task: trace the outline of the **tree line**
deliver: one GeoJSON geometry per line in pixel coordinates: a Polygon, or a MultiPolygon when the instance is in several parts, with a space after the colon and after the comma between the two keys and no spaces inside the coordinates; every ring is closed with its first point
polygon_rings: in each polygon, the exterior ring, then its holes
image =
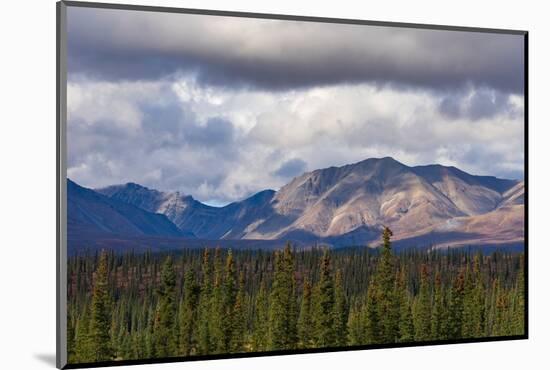
{"type": "Polygon", "coordinates": [[[71,257],[68,264],[68,353],[70,364],[113,360],[160,358],[164,357],[331,347],[387,343],[402,343],[524,334],[524,253],[495,252],[488,256],[465,250],[444,252],[411,250],[395,255],[391,247],[391,231],[386,228],[383,233],[383,246],[377,250],[366,248],[293,250],[290,245],[275,251],[236,251],[219,249],[187,250],[165,254],[117,254],[110,252],[71,257]]]}

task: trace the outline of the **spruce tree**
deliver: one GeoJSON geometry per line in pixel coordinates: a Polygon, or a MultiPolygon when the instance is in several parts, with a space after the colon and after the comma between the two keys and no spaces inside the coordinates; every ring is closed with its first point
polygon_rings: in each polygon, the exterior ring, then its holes
{"type": "Polygon", "coordinates": [[[197,347],[197,339],[198,309],[198,303],[200,291],[200,287],[196,283],[194,274],[192,270],[190,269],[185,273],[184,286],[184,293],[183,300],[180,305],[179,322],[180,335],[179,336],[179,351],[180,355],[187,356],[194,354],[197,347]]]}
{"type": "Polygon", "coordinates": [[[294,349],[297,347],[298,339],[298,330],[297,326],[298,316],[298,308],[296,296],[295,264],[294,258],[294,254],[292,251],[290,243],[287,243],[283,251],[283,255],[285,274],[290,284],[289,295],[287,304],[288,314],[288,328],[287,337],[289,349],[294,349]]]}
{"type": "Polygon", "coordinates": [[[243,352],[246,347],[247,321],[245,289],[244,273],[242,270],[239,277],[239,286],[235,301],[233,312],[232,328],[231,351],[236,352],[243,352]]]}
{"type": "Polygon", "coordinates": [[[271,350],[290,349],[296,348],[297,340],[297,326],[295,289],[294,266],[293,254],[288,243],[283,251],[276,251],[275,256],[275,269],[273,282],[270,296],[269,325],[269,346],[271,350]]]}
{"type": "Polygon", "coordinates": [[[458,339],[462,338],[462,330],[464,295],[465,276],[463,268],[456,277],[451,291],[446,324],[446,330],[448,339],[458,339]]]}
{"type": "Polygon", "coordinates": [[[477,324],[474,322],[475,318],[474,312],[475,310],[474,303],[474,283],[472,274],[470,270],[469,264],[466,268],[464,283],[464,292],[463,309],[462,322],[461,337],[466,338],[470,338],[474,337],[474,331],[477,324]]]}
{"type": "Polygon", "coordinates": [[[421,270],[420,289],[419,294],[416,300],[414,316],[415,328],[415,341],[428,341],[431,337],[431,327],[432,323],[431,306],[431,299],[429,277],[428,271],[426,265],[422,265],[421,270]]]}
{"type": "Polygon", "coordinates": [[[114,351],[111,345],[110,329],[111,327],[111,304],[110,295],[108,289],[107,270],[108,268],[107,253],[103,250],[100,255],[93,291],[91,307],[90,330],[89,328],[90,343],[92,356],[91,360],[95,362],[112,360],[114,357],[114,351]]]}
{"type": "Polygon", "coordinates": [[[480,271],[480,258],[478,254],[474,258],[474,263],[473,272],[468,268],[466,272],[464,295],[464,306],[462,323],[463,321],[461,336],[464,338],[478,338],[483,336],[483,331],[485,324],[485,296],[484,289],[480,271]]]}
{"type": "Polygon", "coordinates": [[[393,254],[391,248],[391,238],[393,234],[389,228],[385,227],[382,234],[383,244],[380,259],[377,269],[376,277],[377,289],[376,289],[378,296],[376,299],[377,301],[380,336],[379,341],[383,343],[393,343],[399,338],[399,312],[398,297],[395,296],[395,263],[393,254]]]}
{"type": "Polygon", "coordinates": [[[341,270],[337,270],[335,278],[335,304],[334,309],[335,317],[334,321],[335,329],[335,346],[345,346],[347,343],[347,317],[349,313],[348,308],[346,296],[343,285],[343,280],[341,270]]]}
{"type": "Polygon", "coordinates": [[[298,323],[298,331],[300,347],[305,348],[311,348],[313,345],[313,340],[312,329],[314,326],[314,310],[312,296],[312,291],[311,282],[306,279],[303,285],[303,291],[300,312],[298,323]]]}
{"type": "Polygon", "coordinates": [[[154,329],[154,325],[156,314],[152,306],[149,306],[147,313],[147,324],[145,328],[144,340],[145,342],[145,358],[155,358],[155,352],[154,329]]]}
{"type": "Polygon", "coordinates": [[[512,332],[513,335],[525,335],[525,268],[525,263],[524,256],[521,256],[519,263],[519,270],[517,274],[517,278],[515,288],[515,304],[513,313],[512,332]]]}
{"type": "Polygon", "coordinates": [[[132,357],[132,347],[131,336],[127,331],[123,338],[122,338],[119,350],[120,352],[120,358],[125,360],[133,358],[132,357]]]}
{"type": "Polygon", "coordinates": [[[414,330],[414,325],[411,306],[411,301],[407,286],[405,270],[402,267],[399,272],[399,276],[396,289],[396,296],[399,297],[400,316],[399,323],[399,342],[410,342],[414,340],[415,331],[414,330]]]}
{"type": "Polygon", "coordinates": [[[154,328],[155,350],[156,357],[168,357],[177,355],[177,342],[176,321],[176,275],[173,264],[172,257],[168,256],[163,264],[161,272],[160,286],[157,290],[158,302],[154,328]]]}
{"type": "Polygon", "coordinates": [[[366,330],[364,314],[364,305],[360,300],[356,300],[352,305],[348,317],[347,327],[348,335],[348,345],[362,345],[366,343],[366,330]]]}
{"type": "Polygon", "coordinates": [[[368,287],[366,304],[365,311],[365,344],[374,344],[381,343],[382,339],[379,316],[378,301],[379,294],[377,293],[378,288],[375,280],[372,279],[368,287]]]}
{"type": "Polygon", "coordinates": [[[121,299],[118,304],[113,311],[111,323],[111,329],[110,329],[112,341],[112,347],[115,353],[115,357],[118,359],[125,359],[127,355],[124,351],[125,351],[124,344],[124,340],[128,334],[127,309],[127,303],[126,299],[121,299]]]}
{"type": "Polygon", "coordinates": [[[335,321],[336,317],[335,312],[335,303],[334,284],[330,267],[330,256],[326,248],[321,260],[320,273],[320,279],[316,288],[315,327],[315,341],[316,347],[322,347],[333,346],[336,344],[335,321]]]}
{"type": "Polygon", "coordinates": [[[501,287],[500,281],[497,281],[496,308],[495,321],[495,325],[493,335],[496,336],[505,336],[510,334],[510,326],[508,310],[509,310],[509,299],[506,290],[501,287]]]}
{"type": "Polygon", "coordinates": [[[144,357],[142,350],[142,345],[141,336],[140,332],[136,332],[138,331],[132,333],[131,338],[131,358],[134,359],[143,359],[144,357]]]}
{"type": "Polygon", "coordinates": [[[498,294],[499,294],[498,279],[494,278],[491,285],[490,293],[486,299],[487,314],[486,318],[485,333],[486,336],[491,336],[495,335],[494,333],[497,328],[496,323],[496,312],[497,310],[496,305],[498,294]]]}
{"type": "Polygon", "coordinates": [[[222,288],[223,280],[222,274],[223,274],[220,248],[216,248],[214,258],[214,282],[210,306],[211,313],[210,314],[210,328],[212,348],[212,353],[218,353],[223,351],[224,345],[224,326],[223,286],[222,288]]]}
{"type": "Polygon", "coordinates": [[[202,281],[199,298],[198,317],[197,329],[198,333],[197,354],[208,354],[213,350],[211,334],[211,311],[212,289],[210,272],[209,249],[205,247],[202,260],[202,281]]]}
{"type": "Polygon", "coordinates": [[[446,304],[445,295],[444,289],[442,285],[441,275],[439,271],[435,274],[435,284],[434,301],[432,313],[431,334],[432,339],[437,340],[442,340],[446,338],[446,314],[448,308],[446,304]]]}
{"type": "Polygon", "coordinates": [[[75,363],[89,362],[93,362],[93,355],[91,345],[91,340],[89,332],[90,324],[90,310],[88,304],[83,304],[82,313],[76,324],[74,360],[75,363]]]}
{"type": "Polygon", "coordinates": [[[227,352],[231,351],[231,342],[233,338],[233,330],[235,326],[234,319],[234,310],[236,301],[237,287],[235,276],[234,258],[231,250],[229,250],[226,258],[225,277],[223,287],[223,295],[222,310],[223,314],[222,318],[222,338],[220,350],[222,352],[227,352]]]}
{"type": "Polygon", "coordinates": [[[259,291],[256,296],[255,307],[254,327],[253,336],[253,351],[265,351],[268,349],[269,339],[269,307],[267,294],[264,280],[261,280],[259,291]]]}

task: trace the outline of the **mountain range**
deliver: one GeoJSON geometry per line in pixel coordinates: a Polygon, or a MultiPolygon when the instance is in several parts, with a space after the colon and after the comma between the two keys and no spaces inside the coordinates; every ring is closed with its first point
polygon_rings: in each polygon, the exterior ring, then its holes
{"type": "Polygon", "coordinates": [[[335,247],[353,245],[377,245],[383,225],[393,229],[395,244],[401,247],[416,246],[522,246],[524,239],[524,181],[501,179],[489,176],[474,176],[451,166],[433,165],[409,167],[389,157],[369,159],[345,166],[320,169],[302,174],[278,190],[263,190],[243,200],[221,207],[215,207],[204,204],[187,194],[160,191],[132,183],[91,190],[84,188],[69,180],[68,185],[69,248],[108,246],[116,244],[121,248],[150,246],[155,243],[168,247],[199,246],[209,242],[227,245],[258,247],[276,247],[289,241],[306,246],[321,242],[335,247]]]}

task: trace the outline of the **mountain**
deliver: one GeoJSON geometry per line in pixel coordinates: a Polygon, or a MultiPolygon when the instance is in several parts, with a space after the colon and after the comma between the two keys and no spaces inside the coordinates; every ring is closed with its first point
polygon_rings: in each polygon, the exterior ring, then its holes
{"type": "Polygon", "coordinates": [[[150,212],[164,214],[176,225],[181,229],[190,231],[199,238],[206,239],[242,239],[246,234],[246,228],[263,217],[272,213],[270,202],[275,192],[271,190],[262,191],[240,202],[232,203],[224,207],[214,207],[206,205],[196,200],[192,196],[182,194],[178,192],[162,192],[133,183],[122,185],[117,185],[95,190],[97,192],[117,201],[130,204],[150,212]]]}
{"type": "Polygon", "coordinates": [[[275,215],[254,230],[250,237],[256,238],[263,236],[270,238],[284,237],[298,232],[307,233],[315,237],[332,237],[349,233],[359,229],[375,229],[376,235],[381,225],[390,225],[396,234],[409,230],[421,228],[463,214],[448,198],[408,167],[390,158],[366,160],[355,164],[318,170],[304,174],[280,189],[274,198],[275,215]],[[281,214],[284,218],[281,223],[281,214]]]}
{"type": "Polygon", "coordinates": [[[176,192],[162,192],[131,183],[95,190],[110,199],[138,207],[148,212],[165,214],[180,230],[190,230],[198,239],[219,240],[291,240],[304,243],[322,242],[337,246],[377,242],[383,224],[392,228],[395,240],[405,245],[432,244],[442,245],[523,243],[524,186],[522,181],[500,179],[495,177],[471,175],[454,167],[435,165],[409,167],[389,157],[368,159],[354,164],[315,170],[297,177],[277,191],[265,190],[246,199],[223,207],[208,206],[187,195],[176,192]]]}
{"type": "Polygon", "coordinates": [[[524,205],[524,181],[519,182],[511,188],[507,190],[503,193],[503,198],[499,205],[499,209],[506,206],[517,205],[524,205]]]}
{"type": "Polygon", "coordinates": [[[473,176],[454,167],[447,167],[439,165],[430,165],[413,167],[413,171],[428,181],[436,188],[447,197],[463,212],[468,215],[477,215],[485,213],[495,209],[502,200],[504,192],[516,185],[517,181],[500,179],[488,176],[473,176]]]}
{"type": "Polygon", "coordinates": [[[146,211],[129,203],[118,201],[81,186],[67,179],[67,218],[69,247],[73,245],[93,244],[93,241],[99,238],[114,237],[133,237],[156,236],[180,238],[185,237],[195,237],[192,233],[182,231],[168,219],[165,215],[146,211]]]}

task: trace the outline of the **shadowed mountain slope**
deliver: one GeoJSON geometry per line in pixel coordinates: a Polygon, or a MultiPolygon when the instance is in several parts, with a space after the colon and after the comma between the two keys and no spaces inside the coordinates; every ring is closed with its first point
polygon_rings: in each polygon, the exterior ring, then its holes
{"type": "Polygon", "coordinates": [[[68,235],[69,244],[82,238],[92,238],[96,236],[116,235],[129,237],[146,236],[193,237],[192,233],[182,231],[168,219],[165,215],[148,212],[131,204],[113,199],[81,186],[68,179],[67,184],[67,213],[68,235]]]}

